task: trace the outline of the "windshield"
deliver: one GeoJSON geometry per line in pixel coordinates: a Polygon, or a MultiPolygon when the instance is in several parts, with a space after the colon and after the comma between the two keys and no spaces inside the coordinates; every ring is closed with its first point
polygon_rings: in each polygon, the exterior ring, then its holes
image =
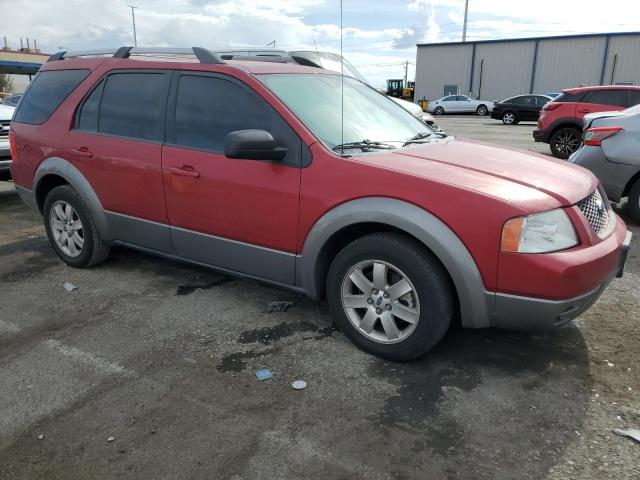
{"type": "Polygon", "coordinates": [[[341,67],[342,67],[345,75],[353,77],[363,82],[368,84],[368,81],[364,77],[350,62],[339,55],[333,53],[327,52],[299,51],[294,51],[289,53],[297,60],[300,58],[312,63],[320,68],[331,70],[338,72],[342,72],[341,67]]]}
{"type": "MultiPolygon", "coordinates": [[[[388,98],[361,82],[349,77],[344,77],[344,134],[342,128],[341,76],[335,75],[303,74],[288,75],[283,74],[260,75],[261,80],[328,148],[332,149],[341,144],[364,141],[379,142],[399,149],[406,142],[416,136],[431,136],[433,130],[388,98]]],[[[350,150],[349,154],[358,153],[350,150]]]]}

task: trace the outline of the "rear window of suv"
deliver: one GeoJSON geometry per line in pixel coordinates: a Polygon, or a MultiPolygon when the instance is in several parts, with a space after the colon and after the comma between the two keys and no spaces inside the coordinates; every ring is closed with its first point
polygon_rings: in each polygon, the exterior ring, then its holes
{"type": "Polygon", "coordinates": [[[579,102],[583,99],[584,95],[584,93],[583,92],[575,94],[574,94],[567,92],[563,93],[553,100],[556,103],[562,103],[579,102]]]}
{"type": "Polygon", "coordinates": [[[626,97],[626,92],[623,90],[617,90],[608,89],[604,90],[595,90],[589,93],[583,100],[583,102],[594,104],[598,104],[612,106],[626,107],[627,100],[626,97]]]}
{"type": "Polygon", "coordinates": [[[67,70],[45,71],[38,73],[27,89],[14,118],[15,122],[38,125],[46,122],[53,113],[67,97],[89,74],[91,70],[85,69],[80,70],[67,70]]]}

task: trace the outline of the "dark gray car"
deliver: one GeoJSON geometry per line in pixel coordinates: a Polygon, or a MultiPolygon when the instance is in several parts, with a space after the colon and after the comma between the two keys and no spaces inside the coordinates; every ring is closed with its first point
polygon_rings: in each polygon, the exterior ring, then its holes
{"type": "Polygon", "coordinates": [[[584,135],[583,146],[570,157],[569,161],[591,170],[598,178],[604,187],[609,198],[613,201],[617,202],[628,196],[629,209],[633,220],[640,221],[640,105],[638,105],[622,111],[593,113],[585,116],[584,121],[584,135]]]}

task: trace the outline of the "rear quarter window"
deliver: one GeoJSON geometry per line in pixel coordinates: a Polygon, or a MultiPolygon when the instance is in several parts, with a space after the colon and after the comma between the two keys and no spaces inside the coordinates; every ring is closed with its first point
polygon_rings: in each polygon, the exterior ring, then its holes
{"type": "Polygon", "coordinates": [[[29,86],[20,103],[14,117],[14,122],[38,125],[46,122],[53,113],[67,97],[91,72],[87,69],[79,70],[60,70],[39,72],[29,86]]]}
{"type": "Polygon", "coordinates": [[[561,103],[580,102],[584,96],[584,93],[570,94],[572,93],[565,92],[560,95],[553,100],[556,103],[561,103]]]}

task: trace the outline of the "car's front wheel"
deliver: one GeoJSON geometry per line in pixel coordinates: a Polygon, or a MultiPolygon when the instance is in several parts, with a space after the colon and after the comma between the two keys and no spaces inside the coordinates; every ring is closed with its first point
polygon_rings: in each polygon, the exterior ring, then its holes
{"type": "Polygon", "coordinates": [[[568,159],[571,154],[578,150],[582,142],[581,133],[577,128],[567,127],[563,127],[553,133],[550,139],[550,146],[553,156],[563,159],[568,159]]]}
{"type": "Polygon", "coordinates": [[[441,106],[439,106],[434,109],[434,114],[437,115],[443,115],[445,112],[444,108],[441,106]]]}
{"type": "Polygon", "coordinates": [[[406,361],[423,355],[439,342],[451,324],[454,308],[452,285],[445,269],[435,257],[417,242],[398,234],[382,233],[365,236],[356,240],[347,246],[336,256],[329,270],[327,281],[327,298],[332,315],[338,327],[361,349],[383,358],[398,361],[406,361]]]}
{"type": "Polygon", "coordinates": [[[486,105],[482,104],[478,106],[476,112],[479,116],[484,116],[488,113],[488,109],[486,105]]]}
{"type": "Polygon", "coordinates": [[[46,195],[44,210],[45,229],[50,242],[58,256],[68,265],[79,268],[93,266],[105,261],[110,252],[110,246],[102,240],[87,206],[75,189],[68,185],[63,185],[53,189],[46,195]]]}

